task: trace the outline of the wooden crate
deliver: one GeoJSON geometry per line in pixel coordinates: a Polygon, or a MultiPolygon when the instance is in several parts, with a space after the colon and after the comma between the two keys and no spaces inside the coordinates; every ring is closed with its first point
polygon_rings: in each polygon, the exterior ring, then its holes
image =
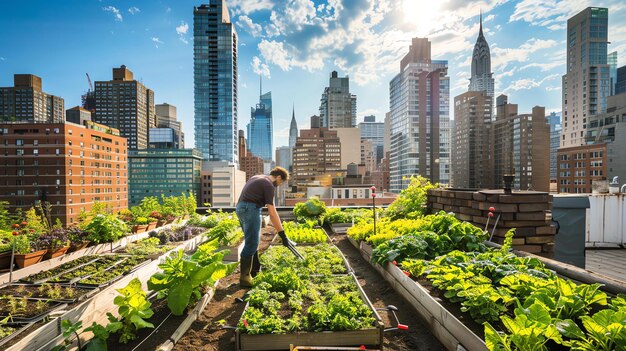
{"type": "Polygon", "coordinates": [[[376,327],[352,331],[334,331],[312,332],[289,333],[283,334],[265,334],[251,335],[243,333],[237,328],[235,338],[237,351],[290,350],[290,345],[299,346],[358,346],[363,345],[376,347],[382,350],[383,342],[384,325],[378,313],[367,296],[362,289],[353,273],[349,273],[358,287],[361,297],[370,309],[376,320],[376,327]]]}

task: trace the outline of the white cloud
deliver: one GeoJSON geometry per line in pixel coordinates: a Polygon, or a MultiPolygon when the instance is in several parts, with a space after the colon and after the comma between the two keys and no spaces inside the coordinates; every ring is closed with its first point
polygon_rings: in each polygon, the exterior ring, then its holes
{"type": "Polygon", "coordinates": [[[251,19],[251,18],[245,15],[242,15],[238,18],[237,25],[245,30],[250,33],[253,37],[257,37],[261,35],[262,29],[262,27],[258,24],[254,23],[251,19]]]}
{"type": "Polygon", "coordinates": [[[136,14],[137,13],[141,12],[139,8],[133,6],[128,9],[128,12],[132,15],[136,14]]]}
{"type": "Polygon", "coordinates": [[[5,57],[0,57],[0,61],[6,61],[5,57]]]}
{"type": "Polygon", "coordinates": [[[167,15],[168,14],[170,13],[172,9],[169,7],[167,7],[165,11],[167,15]]]}
{"type": "Polygon", "coordinates": [[[516,80],[512,82],[506,90],[525,90],[535,88],[541,86],[544,82],[552,80],[561,76],[558,74],[549,75],[538,81],[534,79],[530,78],[525,78],[516,80]]]}
{"type": "Polygon", "coordinates": [[[551,39],[545,40],[541,39],[531,38],[517,48],[505,48],[495,47],[491,49],[492,57],[492,70],[495,72],[506,69],[511,64],[518,62],[528,62],[532,54],[541,50],[551,48],[557,45],[556,41],[551,39]]]}
{"type": "Polygon", "coordinates": [[[259,57],[255,56],[254,56],[251,64],[253,68],[254,73],[260,75],[262,75],[268,78],[271,78],[270,73],[270,71],[268,65],[262,62],[261,61],[259,57]]]}
{"type": "Polygon", "coordinates": [[[165,44],[157,37],[152,37],[151,39],[153,43],[154,43],[156,48],[159,48],[160,43],[161,44],[165,44]]]}
{"type": "Polygon", "coordinates": [[[232,8],[235,14],[241,13],[246,15],[257,11],[273,9],[274,5],[274,1],[270,0],[233,0],[229,2],[229,8],[232,8]]]}
{"type": "Polygon", "coordinates": [[[123,21],[123,17],[120,11],[120,10],[113,6],[106,6],[108,7],[103,7],[102,10],[106,12],[110,12],[114,14],[115,18],[115,20],[121,22],[123,21]]]}
{"type": "Polygon", "coordinates": [[[176,32],[179,37],[179,38],[183,43],[188,44],[188,39],[187,41],[186,34],[188,33],[189,27],[188,23],[184,22],[186,21],[181,21],[181,23],[180,25],[176,27],[176,32]]]}

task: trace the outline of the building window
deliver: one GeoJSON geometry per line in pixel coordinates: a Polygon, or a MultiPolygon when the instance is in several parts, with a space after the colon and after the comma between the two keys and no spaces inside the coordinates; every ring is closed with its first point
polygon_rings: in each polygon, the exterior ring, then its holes
{"type": "Polygon", "coordinates": [[[16,139],[16,145],[19,146],[23,146],[24,144],[24,140],[20,139],[16,139]]]}
{"type": "Polygon", "coordinates": [[[24,154],[24,149],[16,149],[16,155],[19,156],[23,156],[24,154]]]}
{"type": "Polygon", "coordinates": [[[39,152],[38,154],[38,149],[33,149],[33,155],[38,156],[39,152]]]}

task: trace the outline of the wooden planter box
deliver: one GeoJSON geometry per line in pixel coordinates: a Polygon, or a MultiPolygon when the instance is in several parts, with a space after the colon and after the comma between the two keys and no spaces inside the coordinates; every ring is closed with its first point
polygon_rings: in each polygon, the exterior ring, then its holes
{"type": "Polygon", "coordinates": [[[139,234],[137,233],[142,233],[146,231],[149,225],[147,224],[143,225],[134,225],[132,228],[132,233],[139,234]]]}
{"type": "Polygon", "coordinates": [[[69,250],[66,252],[69,253],[81,250],[87,247],[90,243],[90,241],[84,241],[80,243],[71,243],[69,250]]]}
{"type": "Polygon", "coordinates": [[[244,333],[237,329],[235,339],[237,351],[268,350],[290,350],[290,345],[299,346],[354,346],[358,347],[362,345],[375,347],[381,350],[383,349],[383,341],[384,325],[378,313],[362,289],[354,274],[350,274],[358,287],[362,298],[372,312],[376,321],[375,327],[360,330],[350,331],[338,331],[306,332],[279,334],[262,334],[252,335],[244,333]]]}
{"type": "Polygon", "coordinates": [[[48,251],[46,250],[42,250],[27,254],[15,254],[15,262],[19,268],[22,268],[30,266],[35,264],[41,261],[46,253],[48,251]]]}
{"type": "MultiPolygon", "coordinates": [[[[165,253],[158,259],[150,262],[119,280],[102,290],[92,298],[72,308],[56,319],[57,322],[49,323],[43,325],[7,349],[7,351],[30,351],[49,350],[63,342],[63,338],[59,326],[60,321],[66,319],[73,322],[82,321],[84,325],[91,325],[93,321],[102,324],[106,324],[108,320],[106,314],[108,312],[116,313],[118,307],[113,302],[114,298],[120,294],[115,290],[125,287],[133,278],[139,278],[142,282],[143,289],[147,290],[147,280],[151,275],[160,270],[157,266],[163,262],[170,253],[179,249],[192,250],[196,248],[205,240],[204,236],[200,235],[181,243],[173,249],[165,253]]],[[[81,335],[81,339],[86,341],[87,335],[81,335]]]]}
{"type": "Polygon", "coordinates": [[[356,244],[360,247],[361,255],[367,261],[387,280],[397,293],[404,297],[418,312],[422,318],[426,321],[430,330],[445,347],[449,350],[486,351],[488,350],[483,339],[475,334],[431,296],[429,292],[418,283],[405,275],[400,268],[390,263],[384,268],[379,265],[371,262],[371,257],[372,247],[363,241],[358,244],[351,239],[354,246],[356,244]]]}
{"type": "Polygon", "coordinates": [[[63,247],[56,249],[58,250],[52,251],[48,250],[44,256],[44,259],[49,259],[61,256],[63,255],[69,250],[70,246],[71,245],[68,245],[63,247]]]}
{"type": "Polygon", "coordinates": [[[157,223],[158,223],[156,220],[155,222],[151,222],[149,223],[147,228],[146,229],[147,231],[148,229],[148,231],[156,228],[157,227],[157,223]]]}
{"type": "Polygon", "coordinates": [[[0,254],[0,269],[6,269],[10,268],[11,262],[11,251],[9,251],[0,254]]]}

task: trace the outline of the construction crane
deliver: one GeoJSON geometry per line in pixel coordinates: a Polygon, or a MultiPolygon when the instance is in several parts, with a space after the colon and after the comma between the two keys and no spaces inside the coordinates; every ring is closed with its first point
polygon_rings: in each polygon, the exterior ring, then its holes
{"type": "Polygon", "coordinates": [[[88,73],[86,73],[86,75],[88,82],[90,88],[89,91],[93,91],[93,86],[92,82],[88,73]]]}

